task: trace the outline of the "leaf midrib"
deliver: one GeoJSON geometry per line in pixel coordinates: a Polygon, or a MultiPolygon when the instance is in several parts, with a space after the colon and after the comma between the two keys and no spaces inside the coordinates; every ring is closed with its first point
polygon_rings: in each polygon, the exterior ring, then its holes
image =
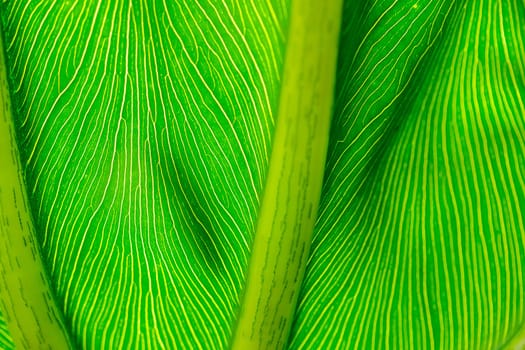
{"type": "Polygon", "coordinates": [[[338,48],[339,31],[342,12],[342,1],[321,2],[309,0],[292,1],[290,21],[272,151],[266,183],[260,207],[244,293],[232,344],[232,349],[279,349],[286,345],[305,268],[320,197],[329,137],[338,48]]]}

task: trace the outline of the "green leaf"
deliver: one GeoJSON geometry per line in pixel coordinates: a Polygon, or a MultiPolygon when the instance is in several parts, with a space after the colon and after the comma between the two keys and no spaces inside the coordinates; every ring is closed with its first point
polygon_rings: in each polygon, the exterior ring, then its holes
{"type": "MultiPolygon", "coordinates": [[[[412,3],[377,2],[363,10],[365,15],[345,24],[341,45],[354,55],[347,71],[340,62],[338,95],[322,203],[291,344],[296,347],[318,344],[328,348],[396,348],[491,349],[500,347],[524,325],[524,277],[525,237],[524,214],[525,84],[524,3],[509,1],[495,3],[486,1],[421,1],[412,3]]],[[[347,18],[355,7],[347,1],[347,18]]]]}
{"type": "MultiPolygon", "coordinates": [[[[260,347],[320,348],[469,349],[520,348],[525,325],[525,118],[525,2],[517,0],[345,1],[340,16],[337,2],[294,1],[244,2],[181,1],[41,2],[11,0],[0,5],[13,116],[17,140],[37,242],[67,334],[81,348],[222,348],[241,345],[237,338],[250,333],[260,347]],[[329,37],[335,38],[341,21],[337,66],[329,37]],[[332,116],[328,143],[309,135],[326,134],[329,112],[332,116]],[[315,115],[325,124],[308,124],[315,115]],[[316,188],[324,172],[322,192],[316,188]]],[[[3,271],[12,265],[18,250],[5,248],[0,257],[3,271]]],[[[0,349],[14,346],[0,322],[0,349]]],[[[25,320],[15,313],[6,318],[8,325],[25,320]]],[[[1,306],[5,312],[11,306],[3,293],[1,306]]],[[[10,193],[0,175],[0,191],[10,193]]]]}

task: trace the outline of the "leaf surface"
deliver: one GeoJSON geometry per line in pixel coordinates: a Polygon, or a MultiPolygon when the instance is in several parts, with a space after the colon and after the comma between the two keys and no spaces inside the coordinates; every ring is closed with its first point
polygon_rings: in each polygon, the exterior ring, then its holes
{"type": "MultiPolygon", "coordinates": [[[[395,348],[488,349],[499,348],[518,333],[524,322],[524,287],[525,230],[524,223],[525,127],[524,122],[525,70],[525,8],[522,2],[451,1],[377,2],[363,6],[362,15],[344,23],[339,70],[336,110],[321,207],[291,343],[292,347],[335,348],[395,348]]],[[[347,1],[345,18],[351,18],[355,7],[347,1]]]]}
{"type": "MultiPolygon", "coordinates": [[[[223,348],[229,345],[239,309],[261,201],[265,188],[289,34],[290,2],[88,2],[84,3],[11,1],[0,6],[18,134],[39,239],[56,292],[73,336],[83,348],[156,347],[186,347],[223,348]]],[[[481,1],[346,1],[343,10],[334,110],[319,212],[289,342],[291,348],[489,349],[515,345],[523,336],[525,317],[525,219],[523,215],[525,202],[525,2],[517,0],[481,1]]],[[[0,346],[9,342],[0,324],[0,346]]],[[[317,55],[316,46],[304,55],[317,55]]]]}
{"type": "Polygon", "coordinates": [[[286,3],[270,3],[130,2],[109,2],[53,3],[11,2],[2,10],[22,158],[26,166],[28,192],[33,204],[36,227],[55,288],[71,330],[83,348],[120,348],[128,343],[139,347],[196,345],[208,348],[227,345],[237,310],[267,165],[274,122],[272,113],[278,98],[286,24],[286,3]]]}

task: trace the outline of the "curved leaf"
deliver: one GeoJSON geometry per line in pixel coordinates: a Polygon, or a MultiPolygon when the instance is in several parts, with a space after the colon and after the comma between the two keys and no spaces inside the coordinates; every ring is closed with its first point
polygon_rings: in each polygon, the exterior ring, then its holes
{"type": "Polygon", "coordinates": [[[277,101],[286,25],[285,2],[241,4],[188,2],[124,2],[38,3],[21,1],[8,3],[3,13],[21,149],[27,172],[27,185],[35,213],[37,230],[57,293],[73,334],[84,348],[121,348],[125,343],[141,347],[195,345],[210,348],[228,343],[236,314],[267,165],[274,122],[272,113],[277,101]]]}
{"type": "MultiPolygon", "coordinates": [[[[295,323],[291,347],[397,349],[497,349],[517,333],[525,320],[524,264],[525,260],[525,152],[525,63],[525,6],[517,1],[439,1],[393,2],[381,1],[362,8],[365,15],[344,23],[336,110],[324,190],[308,268],[295,323]]],[[[354,5],[346,2],[346,18],[351,18],[354,5]]]]}

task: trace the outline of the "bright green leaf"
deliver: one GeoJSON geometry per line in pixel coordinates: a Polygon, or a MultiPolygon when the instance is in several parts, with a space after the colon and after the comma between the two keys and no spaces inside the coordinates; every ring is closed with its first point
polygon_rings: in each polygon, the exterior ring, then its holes
{"type": "MultiPolygon", "coordinates": [[[[315,210],[293,199],[265,209],[264,201],[270,192],[275,154],[309,163],[308,152],[324,153],[322,142],[313,141],[304,149],[278,146],[279,120],[291,131],[303,128],[283,121],[282,107],[295,105],[306,115],[334,99],[326,163],[313,170],[325,175],[317,217],[311,240],[307,220],[297,222],[297,232],[304,232],[305,254],[292,276],[305,277],[282,307],[293,324],[289,337],[290,348],[487,349],[518,346],[525,326],[525,98],[525,2],[517,0],[483,0],[345,1],[341,18],[330,19],[329,10],[337,2],[318,2],[317,17],[328,21],[334,31],[341,19],[337,68],[329,59],[330,42],[314,40],[326,32],[319,23],[306,23],[309,47],[287,66],[286,59],[303,34],[293,26],[305,19],[300,1],[243,2],[183,1],[41,2],[11,0],[0,5],[15,126],[38,240],[58,303],[73,341],[83,348],[229,347],[247,296],[243,295],[254,261],[268,261],[257,242],[266,222],[265,215],[285,215],[279,223],[284,229],[296,214],[315,210]],[[335,94],[328,88],[309,96],[311,83],[287,96],[287,76],[326,79],[336,70],[335,94]]],[[[256,292],[284,290],[283,281],[264,265],[256,292]]],[[[285,319],[257,304],[254,315],[287,329],[285,319]]],[[[286,190],[300,183],[295,174],[276,178],[286,190]]],[[[294,256],[293,250],[269,251],[283,263],[294,256]]],[[[4,325],[0,322],[0,347],[12,347],[4,325]]],[[[305,199],[318,197],[305,179],[305,199]]]]}

